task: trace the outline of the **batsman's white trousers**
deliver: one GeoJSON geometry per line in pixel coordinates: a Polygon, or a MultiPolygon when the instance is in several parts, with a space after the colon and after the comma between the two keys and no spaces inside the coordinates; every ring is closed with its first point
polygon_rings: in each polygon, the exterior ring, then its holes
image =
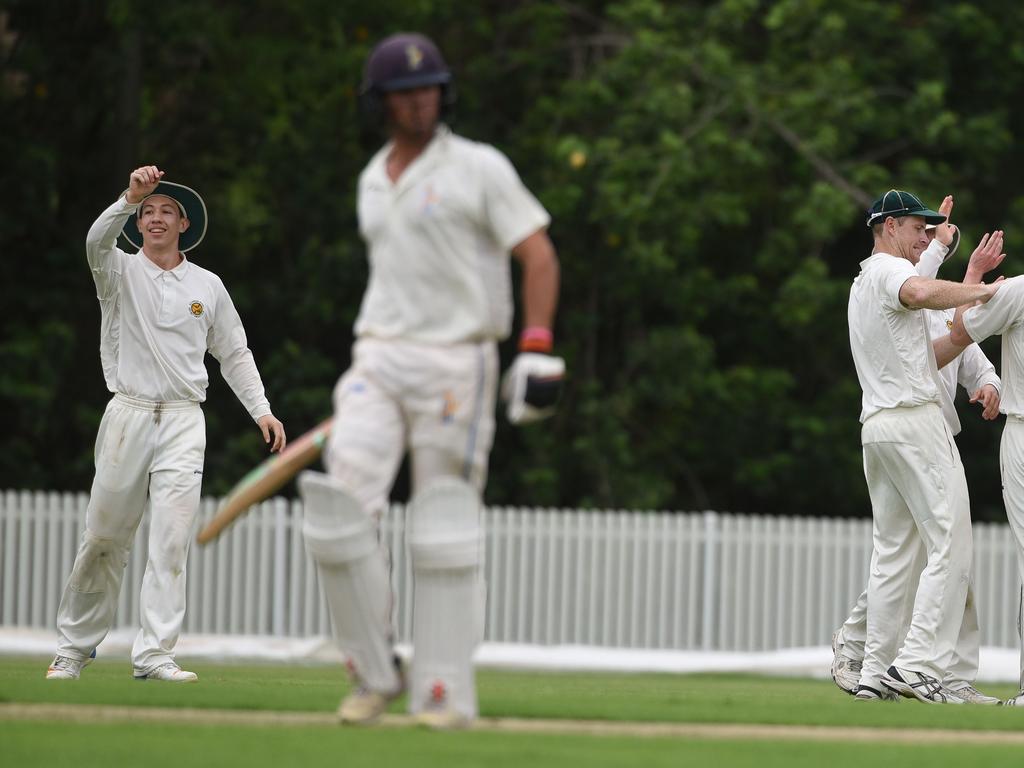
{"type": "MultiPolygon", "coordinates": [[[[493,440],[498,372],[497,349],[493,342],[439,345],[393,340],[362,339],[354,346],[353,365],[340,379],[334,391],[334,419],[323,459],[329,474],[378,524],[406,450],[411,453],[413,495],[438,478],[459,477],[481,493],[486,481],[488,457],[493,440]]],[[[379,664],[379,669],[355,670],[364,683],[383,692],[394,689],[394,671],[379,664]]],[[[372,616],[355,616],[351,613],[332,617],[340,637],[351,634],[344,622],[359,622],[378,627],[372,616]]],[[[389,621],[375,641],[378,650],[391,647],[393,630],[389,621]]],[[[343,592],[346,586],[324,578],[323,589],[343,592]]],[[[389,554],[382,548],[376,556],[386,560],[389,554]]],[[[382,659],[381,653],[367,653],[369,659],[382,659]]],[[[392,600],[390,593],[381,599],[392,600]]]]}
{"type": "Polygon", "coordinates": [[[325,464],[330,475],[339,481],[371,512],[378,515],[386,508],[390,491],[407,449],[411,452],[414,493],[438,477],[456,476],[482,491],[486,481],[488,456],[494,438],[498,353],[494,343],[439,345],[393,340],[361,339],[353,348],[353,366],[340,378],[333,395],[335,415],[325,453],[325,464]]]}
{"type": "Polygon", "coordinates": [[[199,505],[206,439],[204,417],[199,404],[189,401],[154,403],[117,394],[108,404],[98,431],[95,454],[96,471],[86,514],[86,529],[58,610],[58,654],[81,660],[88,657],[108,632],[113,622],[127,559],[148,498],[150,511],[149,552],[140,595],[141,627],[132,648],[132,662],[137,675],[172,660],[184,616],[186,597],[186,562],[194,519],[199,505]]]}
{"type": "Polygon", "coordinates": [[[937,403],[914,407],[886,409],[870,417],[862,427],[864,468],[873,510],[873,551],[868,587],[867,633],[861,683],[877,688],[889,664],[944,680],[952,661],[965,610],[972,558],[972,537],[967,486],[957,447],[937,403]],[[900,648],[905,599],[914,575],[914,560],[922,543],[928,556],[914,596],[910,625],[900,648]]]}
{"type": "MultiPolygon", "coordinates": [[[[1003,489],[1003,496],[1009,524],[1016,545],[1017,561],[1021,583],[1024,583],[1024,421],[1020,417],[1008,416],[1003,430],[1000,449],[1000,461],[1003,489]]],[[[1024,691],[1024,620],[1024,591],[1019,598],[1017,625],[1018,633],[1021,642],[1020,673],[1019,687],[1024,691]]]]}
{"type": "MultiPolygon", "coordinates": [[[[977,677],[980,649],[980,627],[972,580],[968,588],[964,617],[951,662],[947,670],[943,682],[949,685],[961,682],[975,683],[977,677]]],[[[840,630],[839,642],[844,646],[843,654],[852,659],[863,660],[867,631],[867,589],[858,598],[849,616],[840,630]]],[[[926,550],[922,543],[913,559],[911,570],[913,574],[903,601],[903,619],[898,636],[902,641],[909,629],[913,604],[921,573],[926,563],[926,550]]]]}

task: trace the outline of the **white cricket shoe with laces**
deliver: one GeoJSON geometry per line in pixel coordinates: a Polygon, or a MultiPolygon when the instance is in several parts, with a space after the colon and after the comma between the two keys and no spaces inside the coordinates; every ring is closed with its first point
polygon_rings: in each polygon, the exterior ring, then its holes
{"type": "Polygon", "coordinates": [[[83,660],[78,660],[67,656],[57,655],[49,667],[46,674],[46,679],[53,680],[75,680],[79,679],[82,669],[90,664],[96,657],[96,652],[94,649],[90,656],[83,660]]]}
{"type": "Polygon", "coordinates": [[[936,678],[923,673],[901,669],[891,665],[887,672],[881,679],[882,685],[904,697],[917,699],[926,703],[959,704],[966,704],[965,700],[944,685],[936,678]]]}
{"type": "Polygon", "coordinates": [[[844,644],[840,639],[841,630],[837,630],[833,635],[832,640],[833,659],[831,669],[831,676],[836,685],[845,692],[854,696],[857,692],[862,670],[862,659],[853,659],[843,654],[844,644]]]}
{"type": "Polygon", "coordinates": [[[969,683],[955,683],[947,687],[951,689],[955,695],[964,700],[965,703],[970,704],[988,706],[997,706],[1002,704],[1001,700],[995,697],[986,695],[979,691],[976,687],[969,683]]]}
{"type": "Polygon", "coordinates": [[[198,681],[198,677],[196,673],[183,670],[174,662],[166,662],[147,672],[141,674],[137,673],[133,676],[137,680],[151,680],[168,682],[183,683],[194,682],[198,681]]]}

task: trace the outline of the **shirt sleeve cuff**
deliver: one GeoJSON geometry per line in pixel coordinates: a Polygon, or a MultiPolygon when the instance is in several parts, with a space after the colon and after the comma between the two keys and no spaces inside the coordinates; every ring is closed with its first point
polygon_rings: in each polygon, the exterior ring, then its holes
{"type": "Polygon", "coordinates": [[[252,408],[249,412],[254,421],[257,421],[264,416],[269,415],[273,412],[268,402],[265,402],[252,408]]]}

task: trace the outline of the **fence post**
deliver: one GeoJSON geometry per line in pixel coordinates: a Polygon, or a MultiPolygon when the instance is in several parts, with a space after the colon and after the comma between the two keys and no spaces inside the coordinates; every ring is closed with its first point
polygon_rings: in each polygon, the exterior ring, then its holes
{"type": "Polygon", "coordinates": [[[282,637],[285,633],[285,583],[288,572],[287,565],[287,503],[285,499],[277,496],[274,500],[274,563],[272,571],[273,577],[273,590],[271,623],[273,636],[282,637]]]}
{"type": "Polygon", "coordinates": [[[713,637],[718,584],[717,550],[720,536],[719,521],[717,513],[706,510],[703,514],[703,543],[704,541],[701,643],[702,650],[712,650],[714,638],[713,637]]]}

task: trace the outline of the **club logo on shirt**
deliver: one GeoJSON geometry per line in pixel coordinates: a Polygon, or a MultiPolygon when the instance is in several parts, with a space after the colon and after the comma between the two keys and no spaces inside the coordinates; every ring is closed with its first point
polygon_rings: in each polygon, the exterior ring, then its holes
{"type": "Polygon", "coordinates": [[[947,329],[952,330],[954,324],[952,320],[947,319],[946,322],[947,329]]]}
{"type": "Polygon", "coordinates": [[[422,50],[415,44],[406,45],[405,52],[408,65],[411,70],[417,70],[421,67],[424,57],[422,50]]]}
{"type": "Polygon", "coordinates": [[[423,196],[421,207],[421,213],[425,216],[432,216],[440,202],[440,196],[432,184],[427,184],[423,196]]]}
{"type": "Polygon", "coordinates": [[[458,408],[458,403],[452,392],[449,390],[444,393],[441,417],[442,423],[450,423],[453,419],[458,408]]]}
{"type": "Polygon", "coordinates": [[[193,300],[189,305],[189,310],[192,315],[197,318],[202,316],[205,310],[204,306],[201,302],[197,300],[193,300]]]}

